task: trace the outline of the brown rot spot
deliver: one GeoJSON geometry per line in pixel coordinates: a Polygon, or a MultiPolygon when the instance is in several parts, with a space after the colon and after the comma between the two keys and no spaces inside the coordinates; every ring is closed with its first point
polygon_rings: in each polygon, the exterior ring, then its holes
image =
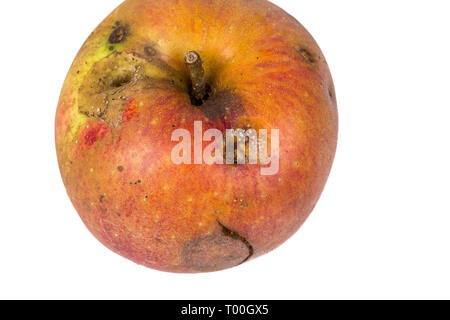
{"type": "Polygon", "coordinates": [[[124,41],[128,35],[128,30],[124,27],[116,24],[117,28],[116,27],[110,35],[108,40],[110,44],[116,44],[120,43],[124,41]]]}
{"type": "Polygon", "coordinates": [[[156,49],[155,48],[151,46],[148,46],[144,48],[144,51],[147,56],[152,57],[156,55],[157,53],[156,49]]]}
{"type": "Polygon", "coordinates": [[[330,88],[328,88],[328,93],[331,100],[335,99],[334,98],[333,90],[330,86],[330,88]]]}
{"type": "Polygon", "coordinates": [[[300,54],[304,61],[312,65],[313,65],[317,62],[316,61],[313,55],[307,50],[303,48],[297,47],[294,49],[300,54]]]}
{"type": "Polygon", "coordinates": [[[252,257],[254,250],[251,244],[243,237],[236,232],[226,227],[219,222],[220,231],[203,237],[196,238],[191,241],[185,246],[182,254],[185,263],[192,272],[205,272],[216,271],[232,267],[243,263],[247,261],[252,257]]]}
{"type": "Polygon", "coordinates": [[[138,56],[133,53],[123,53],[115,51],[108,56],[96,62],[85,76],[78,91],[78,108],[79,112],[89,117],[103,120],[110,128],[115,128],[126,122],[130,121],[132,117],[136,116],[139,109],[133,96],[137,95],[147,90],[173,88],[174,84],[170,81],[171,79],[152,77],[155,67],[159,69],[159,65],[138,56]]]}
{"type": "Polygon", "coordinates": [[[147,85],[142,61],[134,60],[134,56],[114,52],[113,54],[99,61],[94,65],[85,78],[79,90],[79,112],[90,117],[101,119],[111,127],[117,127],[122,121],[122,115],[125,108],[125,102],[124,97],[141,90],[143,86],[147,85]]]}
{"type": "Polygon", "coordinates": [[[118,166],[117,169],[119,172],[123,172],[124,171],[124,167],[122,166],[118,166]]]}

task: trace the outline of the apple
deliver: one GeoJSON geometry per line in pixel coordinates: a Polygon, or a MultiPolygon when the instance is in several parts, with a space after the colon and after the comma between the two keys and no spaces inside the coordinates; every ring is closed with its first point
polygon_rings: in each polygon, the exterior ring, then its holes
{"type": "Polygon", "coordinates": [[[182,273],[212,272],[236,266],[269,252],[290,238],[300,227],[316,205],[330,172],[337,144],[338,116],[333,82],[324,56],[315,41],[300,23],[278,7],[264,0],[127,0],[109,15],[89,37],[76,57],[63,86],[57,110],[55,126],[56,147],[61,175],[71,201],[90,232],[103,244],[115,252],[139,264],[162,271],[182,273]],[[229,155],[227,146],[221,154],[219,144],[211,146],[214,139],[205,139],[206,132],[223,133],[224,142],[228,131],[251,129],[258,134],[266,132],[268,155],[277,167],[270,175],[261,172],[271,164],[260,160],[250,163],[248,144],[223,161],[218,159],[229,155]],[[173,159],[174,149],[183,139],[174,140],[175,131],[190,132],[192,152],[181,148],[184,161],[178,162],[173,159]],[[202,154],[209,146],[214,162],[206,161],[202,154]],[[280,136],[275,144],[275,131],[280,136]]]}

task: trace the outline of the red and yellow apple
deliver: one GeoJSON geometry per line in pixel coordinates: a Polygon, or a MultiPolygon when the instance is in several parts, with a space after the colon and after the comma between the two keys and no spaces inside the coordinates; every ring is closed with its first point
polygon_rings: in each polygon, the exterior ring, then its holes
{"type": "Polygon", "coordinates": [[[135,262],[155,269],[172,272],[210,272],[232,267],[271,251],[294,234],[312,211],[326,183],[336,150],[338,119],[333,82],[323,54],[309,33],[292,17],[276,6],[264,0],[127,0],[102,22],[83,45],[72,66],[63,87],[56,115],[56,147],[61,174],[70,199],[86,226],[98,240],[115,252],[135,262]],[[204,130],[214,128],[223,131],[235,128],[276,129],[280,131],[279,156],[279,172],[274,175],[260,175],[261,165],[177,165],[171,160],[173,130],[181,128],[192,130],[195,121],[202,121],[204,130]],[[203,63],[201,72],[208,91],[199,101],[193,93],[196,82],[185,60],[190,51],[197,52],[203,63]]]}

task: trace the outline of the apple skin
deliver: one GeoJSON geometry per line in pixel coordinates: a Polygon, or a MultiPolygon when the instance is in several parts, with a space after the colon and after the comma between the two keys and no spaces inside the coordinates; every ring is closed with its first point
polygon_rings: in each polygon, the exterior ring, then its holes
{"type": "Polygon", "coordinates": [[[121,5],[92,33],[79,52],[64,83],[56,114],[56,147],[61,174],[70,199],[88,229],[102,243],[115,252],[139,264],[162,271],[182,273],[211,272],[233,267],[271,251],[292,236],[302,225],[317,203],[330,172],[337,144],[338,118],[333,82],[324,56],[312,37],[295,19],[276,6],[264,0],[128,0],[121,5]],[[170,141],[174,128],[192,129],[194,121],[203,121],[203,129],[244,128],[249,125],[255,129],[280,129],[280,172],[272,176],[261,176],[259,165],[175,165],[171,160],[171,151],[176,143],[170,141]],[[183,57],[190,50],[198,51],[203,61],[206,77],[215,95],[201,108],[192,105],[189,96],[189,79],[183,57]],[[134,83],[126,76],[116,80],[106,68],[114,69],[114,61],[124,57],[135,58],[145,65],[147,78],[143,83],[134,83]],[[101,97],[112,100],[113,94],[93,97],[106,87],[96,88],[96,76],[118,82],[111,87],[121,87],[120,107],[117,102],[104,116],[89,114],[90,107],[104,113],[101,97]],[[226,107],[226,114],[216,111],[226,107]]]}

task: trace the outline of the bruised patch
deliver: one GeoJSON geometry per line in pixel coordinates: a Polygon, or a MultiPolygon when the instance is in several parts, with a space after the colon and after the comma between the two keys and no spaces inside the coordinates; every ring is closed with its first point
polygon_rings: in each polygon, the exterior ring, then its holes
{"type": "Polygon", "coordinates": [[[224,226],[222,223],[218,222],[222,229],[222,233],[226,236],[231,238],[237,240],[241,241],[247,247],[248,251],[248,255],[245,260],[241,262],[241,264],[246,262],[252,257],[254,253],[254,249],[253,247],[248,240],[236,232],[224,226]]]}
{"type": "Polygon", "coordinates": [[[107,133],[108,131],[108,126],[104,123],[93,124],[87,126],[83,131],[80,136],[82,137],[82,145],[89,147],[91,146],[98,141],[103,139],[107,133]]]}
{"type": "Polygon", "coordinates": [[[253,248],[249,242],[243,237],[219,223],[220,231],[210,235],[196,238],[191,241],[184,247],[182,255],[185,264],[187,268],[194,272],[207,272],[216,271],[236,266],[249,260],[253,254],[253,248]]]}
{"type": "Polygon", "coordinates": [[[209,99],[205,101],[202,105],[196,107],[210,120],[215,121],[220,120],[228,123],[242,115],[244,111],[243,104],[240,98],[234,93],[230,91],[218,91],[220,92],[213,93],[209,99]]]}
{"type": "Polygon", "coordinates": [[[136,100],[132,98],[126,103],[122,118],[122,122],[124,123],[128,122],[134,117],[138,114],[138,104],[136,100]]]}

